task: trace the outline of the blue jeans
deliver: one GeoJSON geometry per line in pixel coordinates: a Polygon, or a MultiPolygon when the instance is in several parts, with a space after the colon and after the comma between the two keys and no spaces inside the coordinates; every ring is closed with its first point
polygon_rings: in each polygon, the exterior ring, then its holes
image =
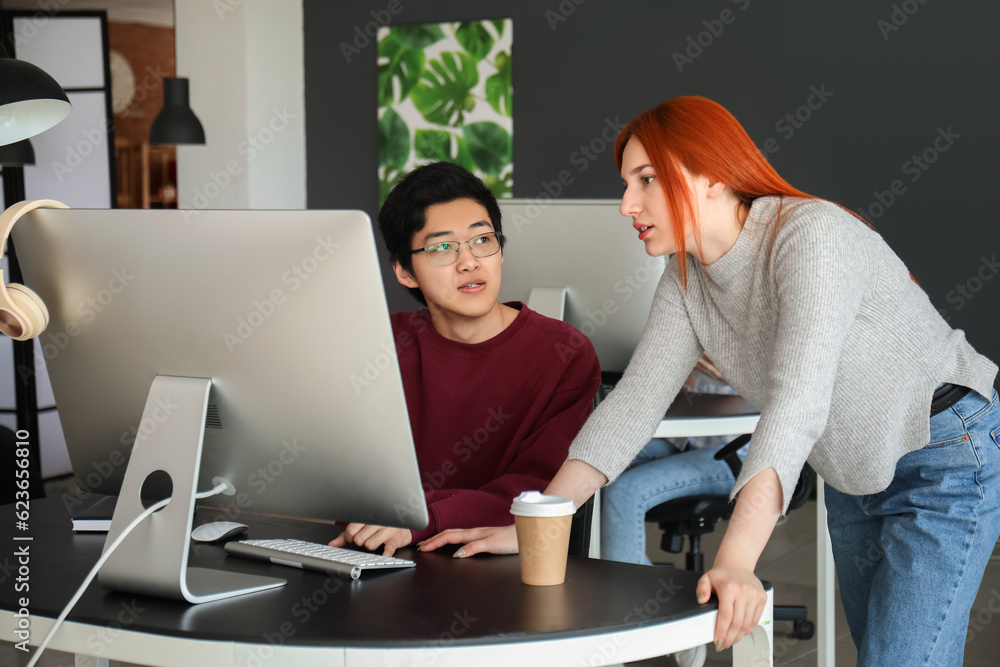
{"type": "Polygon", "coordinates": [[[602,559],[641,564],[651,564],[646,552],[645,525],[645,513],[653,507],[674,498],[705,494],[728,494],[736,481],[726,462],[714,460],[713,456],[721,447],[681,451],[667,440],[654,439],[640,452],[627,470],[603,492],[601,555],[602,559]]]}
{"type": "Polygon", "coordinates": [[[841,595],[851,634],[859,653],[858,665],[962,666],[970,613],[986,566],[1000,533],[1000,408],[995,390],[989,402],[974,391],[930,420],[930,444],[899,459],[891,486],[879,493],[865,496],[848,496],[826,485],[829,525],[841,595]]]}

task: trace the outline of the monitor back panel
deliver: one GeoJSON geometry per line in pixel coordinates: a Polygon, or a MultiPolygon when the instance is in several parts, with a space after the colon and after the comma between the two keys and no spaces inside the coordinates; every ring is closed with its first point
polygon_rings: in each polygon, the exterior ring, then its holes
{"type": "Polygon", "coordinates": [[[212,384],[199,489],[209,488],[212,477],[220,474],[236,484],[238,495],[215,501],[231,509],[414,527],[425,524],[426,514],[370,222],[364,213],[349,211],[198,211],[62,210],[40,209],[20,220],[12,234],[26,283],[44,299],[51,313],[50,325],[40,337],[74,471],[86,491],[117,492],[133,442],[172,414],[169,401],[140,424],[150,384],[156,374],[212,378],[212,384]]]}
{"type": "Polygon", "coordinates": [[[502,301],[519,300],[527,303],[532,287],[565,287],[569,289],[564,320],[591,338],[603,371],[620,372],[624,370],[644,330],[656,287],[665,265],[665,258],[648,256],[629,219],[619,213],[619,200],[563,200],[543,201],[510,199],[500,201],[503,218],[503,232],[508,241],[504,251],[503,278],[500,296],[502,301]]]}

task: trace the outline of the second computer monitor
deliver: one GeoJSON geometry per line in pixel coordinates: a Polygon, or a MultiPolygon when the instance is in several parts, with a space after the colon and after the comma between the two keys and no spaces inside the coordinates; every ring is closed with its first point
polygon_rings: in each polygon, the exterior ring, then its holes
{"type": "Polygon", "coordinates": [[[620,372],[624,370],[644,330],[655,290],[665,265],[665,258],[648,256],[629,219],[619,213],[620,200],[556,200],[544,201],[509,199],[500,201],[503,218],[503,232],[508,241],[504,251],[503,278],[500,298],[504,301],[518,300],[528,303],[535,288],[567,288],[563,319],[586,335],[593,342],[603,372],[620,372]]]}

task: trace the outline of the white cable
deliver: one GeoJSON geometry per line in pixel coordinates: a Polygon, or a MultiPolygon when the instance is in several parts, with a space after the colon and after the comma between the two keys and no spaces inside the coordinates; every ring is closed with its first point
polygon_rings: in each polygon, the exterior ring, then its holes
{"type": "MultiPolygon", "coordinates": [[[[27,664],[27,667],[34,667],[38,659],[50,642],[56,632],[84,592],[96,576],[102,566],[124,540],[142,521],[155,512],[163,508],[171,501],[170,496],[152,505],[135,518],[110,545],[85,578],[82,584],[61,613],[56,619],[53,625],[27,664]]],[[[229,487],[229,482],[221,482],[211,490],[195,494],[195,499],[204,499],[225,491],[229,487]]]]}

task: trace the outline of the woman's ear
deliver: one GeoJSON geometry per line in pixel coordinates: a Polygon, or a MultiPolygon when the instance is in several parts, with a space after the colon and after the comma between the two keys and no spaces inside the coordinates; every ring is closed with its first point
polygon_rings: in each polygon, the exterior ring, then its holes
{"type": "Polygon", "coordinates": [[[393,270],[397,280],[400,284],[406,287],[419,289],[419,286],[416,280],[413,276],[410,271],[402,267],[398,260],[394,260],[392,263],[393,270]]]}
{"type": "Polygon", "coordinates": [[[709,198],[714,198],[722,195],[726,188],[726,184],[721,181],[709,179],[707,184],[706,195],[709,198]]]}

